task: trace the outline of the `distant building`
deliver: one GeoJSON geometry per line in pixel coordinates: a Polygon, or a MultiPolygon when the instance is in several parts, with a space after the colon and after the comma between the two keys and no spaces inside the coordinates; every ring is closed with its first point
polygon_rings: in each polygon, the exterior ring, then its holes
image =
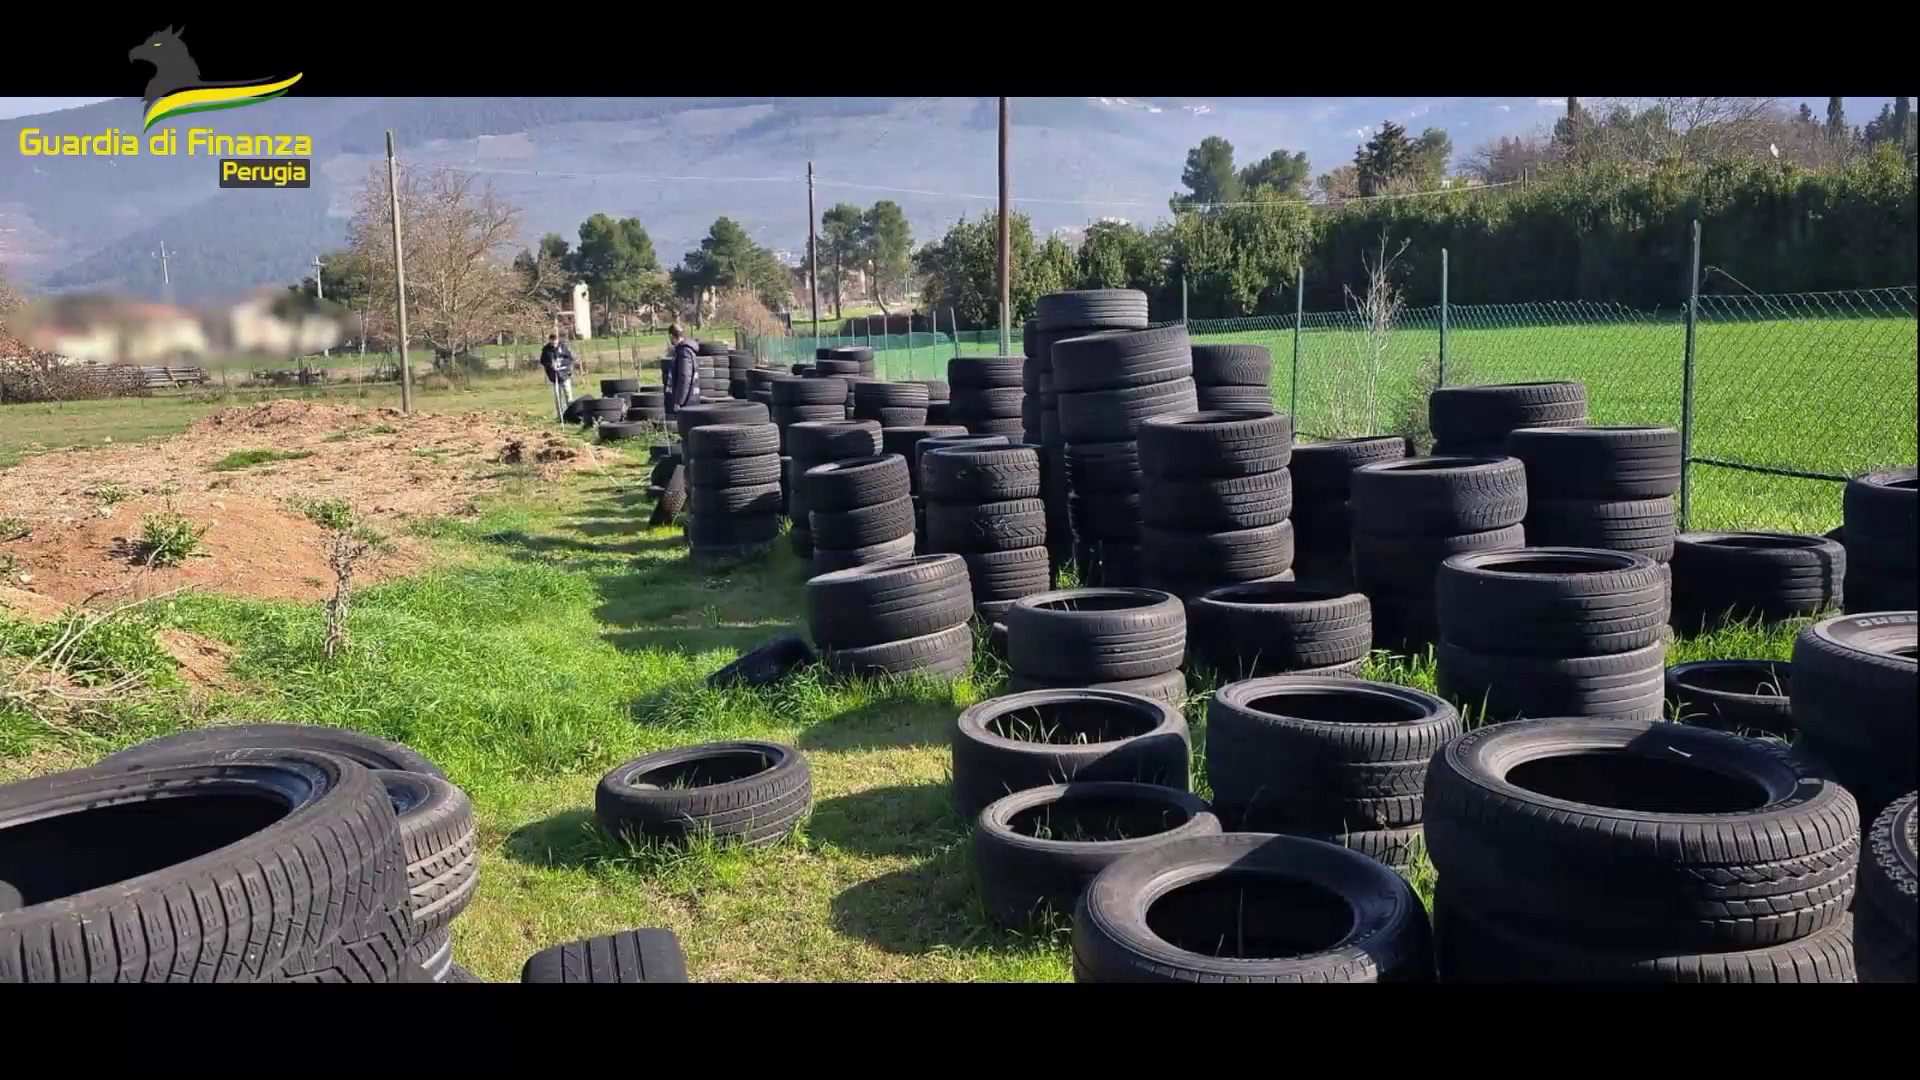
{"type": "Polygon", "coordinates": [[[575,283],[572,295],[572,315],[574,323],[574,337],[581,340],[591,339],[591,321],[590,302],[588,286],[584,283],[575,283]]]}

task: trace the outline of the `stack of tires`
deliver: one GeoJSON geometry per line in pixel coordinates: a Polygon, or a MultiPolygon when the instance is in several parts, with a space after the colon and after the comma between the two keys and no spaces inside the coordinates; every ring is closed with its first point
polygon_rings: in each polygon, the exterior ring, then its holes
{"type": "Polygon", "coordinates": [[[1920,559],[1920,480],[1912,467],[1869,474],[1849,481],[1844,490],[1842,536],[1848,559],[1844,597],[1845,610],[1850,612],[1910,610],[1920,606],[1920,587],[1916,587],[1916,564],[1920,559]]]}
{"type": "Polygon", "coordinates": [[[1507,436],[1506,452],[1524,462],[1528,490],[1528,507],[1524,526],[1530,546],[1597,548],[1638,553],[1665,564],[1674,551],[1675,496],[1685,467],[1679,431],[1661,426],[1576,426],[1516,429],[1507,436]]]}
{"type": "Polygon", "coordinates": [[[452,921],[469,904],[477,884],[477,841],[471,804],[434,764],[409,747],[344,729],[287,724],[206,727],[150,741],[113,754],[94,767],[0,785],[0,848],[8,854],[0,932],[0,983],[72,981],[201,982],[385,982],[450,979],[452,921]],[[224,941],[251,943],[228,950],[214,947],[224,941]]]}
{"type": "Polygon", "coordinates": [[[958,425],[921,425],[903,427],[883,428],[881,453],[900,455],[908,463],[910,493],[912,498],[914,514],[914,529],[918,551],[926,551],[925,505],[922,490],[922,476],[918,467],[920,446],[929,439],[967,436],[967,429],[958,425]]]}
{"type": "Polygon", "coordinates": [[[919,383],[893,383],[881,381],[863,381],[852,386],[852,418],[876,421],[884,428],[923,427],[927,423],[929,396],[928,387],[919,383]]]}
{"type": "Polygon", "coordinates": [[[696,345],[700,396],[705,401],[717,401],[727,398],[729,371],[727,364],[729,349],[724,342],[700,341],[696,345]]]}
{"type": "Polygon", "coordinates": [[[815,369],[823,375],[860,376],[872,377],[876,374],[877,366],[873,350],[866,346],[842,345],[816,349],[815,369]]]}
{"type": "Polygon", "coordinates": [[[1545,716],[1660,720],[1664,710],[1668,598],[1663,569],[1643,554],[1583,548],[1524,548],[1513,550],[1465,553],[1448,558],[1438,570],[1436,596],[1439,637],[1435,676],[1439,691],[1489,722],[1545,716]]]}
{"type": "Polygon", "coordinates": [[[1017,599],[1051,589],[1050,563],[1045,543],[1045,519],[1038,448],[1027,446],[956,446],[939,447],[921,458],[922,485],[926,504],[926,542],[928,551],[960,554],[967,564],[976,610],[990,623],[998,619],[1017,599]]]}
{"type": "Polygon", "coordinates": [[[1576,382],[1556,381],[1440,387],[1431,392],[1428,401],[1429,426],[1434,439],[1434,455],[1491,457],[1505,455],[1508,434],[1520,428],[1566,427],[1586,426],[1588,419],[1585,385],[1576,382]]]}
{"type": "Polygon", "coordinates": [[[625,395],[629,405],[624,418],[629,422],[664,423],[667,418],[665,388],[657,384],[641,384],[635,392],[625,395]]]}
{"type": "Polygon", "coordinates": [[[582,427],[591,429],[603,424],[616,424],[626,422],[627,401],[621,397],[605,396],[582,398],[578,400],[580,423],[582,427]]]}
{"type": "Polygon", "coordinates": [[[1141,558],[1144,584],[1188,599],[1217,586],[1247,582],[1282,580],[1291,576],[1294,548],[1290,517],[1292,494],[1288,463],[1292,447],[1292,417],[1267,411],[1212,411],[1150,418],[1139,426],[1138,455],[1140,468],[1141,558]]]}
{"type": "Polygon", "coordinates": [[[747,382],[746,373],[757,368],[755,358],[749,353],[731,349],[727,354],[728,366],[728,378],[727,393],[731,398],[748,401],[750,388],[747,382]]]}
{"type": "Polygon", "coordinates": [[[948,380],[930,379],[926,380],[909,380],[928,387],[928,410],[926,423],[933,425],[947,425],[954,422],[950,419],[951,399],[951,386],[948,380]]]}
{"type": "Polygon", "coordinates": [[[1356,592],[1342,593],[1289,582],[1262,582],[1222,586],[1208,591],[1188,604],[1189,650],[1227,681],[1286,674],[1332,677],[1357,677],[1372,643],[1371,607],[1366,595],[1356,592]]]}
{"type": "Polygon", "coordinates": [[[1391,866],[1407,866],[1418,847],[1423,823],[1425,774],[1429,757],[1463,729],[1459,713],[1440,697],[1403,686],[1348,678],[1288,675],[1244,680],[1220,687],[1208,705],[1206,762],[1214,809],[1231,830],[1299,835],[1347,846],[1391,866]]]}
{"type": "Polygon", "coordinates": [[[1425,785],[1427,846],[1438,876],[1434,900],[1437,965],[1442,982],[1853,982],[1855,976],[1851,904],[1861,837],[1858,807],[1850,793],[1779,744],[1686,725],[1649,720],[1546,718],[1482,727],[1451,741],[1432,758],[1425,785]]]}
{"type": "Polygon", "coordinates": [[[835,461],[807,469],[801,476],[812,547],[812,571],[815,575],[909,557],[915,554],[914,514],[906,459],[897,454],[881,454],[835,461]]]}
{"type": "Polygon", "coordinates": [[[904,558],[824,573],[811,578],[806,585],[806,611],[810,633],[830,671],[847,676],[931,675],[955,678],[969,671],[974,637],[969,622],[973,604],[966,563],[956,554],[904,558]]]}
{"type": "Polygon", "coordinates": [[[1191,740],[1188,726],[1179,709],[1166,702],[1119,691],[1096,689],[1051,689],[1012,693],[971,706],[960,714],[953,730],[951,783],[954,804],[970,819],[1007,795],[1062,783],[1109,782],[1150,784],[1180,791],[1190,791],[1191,740]]]}
{"type": "Polygon", "coordinates": [[[614,377],[600,380],[601,397],[621,397],[637,392],[641,389],[641,383],[638,378],[628,377],[614,377]]]}
{"type": "Polygon", "coordinates": [[[1138,429],[1151,417],[1194,412],[1197,400],[1193,382],[1191,348],[1184,326],[1172,326],[1154,330],[1103,333],[1057,341],[1053,347],[1051,378],[1059,400],[1060,430],[1069,454],[1069,516],[1076,542],[1091,546],[1103,584],[1138,584],[1142,560],[1140,524],[1138,429]],[[1099,488],[1085,489],[1072,483],[1076,465],[1098,459],[1117,466],[1131,456],[1132,466],[1109,469],[1099,488]],[[1132,472],[1131,487],[1126,486],[1125,472],[1132,472]]]}
{"type": "Polygon", "coordinates": [[[1262,346],[1246,344],[1196,344],[1192,347],[1193,373],[1199,409],[1204,411],[1221,410],[1273,411],[1271,392],[1272,358],[1270,350],[1262,346]]]}
{"type": "Polygon", "coordinates": [[[1021,438],[1026,427],[1022,414],[1025,400],[1024,379],[1025,361],[1023,357],[957,356],[948,361],[948,383],[951,387],[947,421],[965,426],[971,433],[1004,435],[1010,438],[1021,438]]]}
{"type": "Polygon", "coordinates": [[[1798,733],[1795,748],[1824,766],[1859,799],[1864,821],[1870,822],[1886,805],[1920,786],[1920,742],[1916,741],[1915,715],[1920,715],[1920,669],[1916,663],[1916,649],[1920,647],[1920,615],[1911,610],[1843,615],[1818,621],[1800,631],[1792,649],[1791,711],[1798,733]]]}
{"type": "Polygon", "coordinates": [[[679,845],[701,840],[761,848],[787,836],[812,809],[813,794],[809,764],[803,754],[793,746],[756,740],[734,740],[680,747],[651,753],[623,763],[604,774],[595,790],[594,816],[603,829],[617,837],[679,845]]]}
{"type": "MultiPolygon", "coordinates": [[[[685,442],[690,483],[689,510],[685,523],[686,537],[696,557],[732,558],[747,555],[773,541],[779,534],[782,493],[778,448],[779,432],[770,422],[706,424],[692,429],[685,442]]],[[[754,402],[738,403],[760,408],[754,402]]]]}
{"type": "Polygon", "coordinates": [[[1920,865],[1916,861],[1916,792],[1911,792],[1890,805],[1873,820],[1862,855],[1854,938],[1859,981],[1866,983],[1913,983],[1920,980],[1919,924],[1920,865]]]}
{"type": "Polygon", "coordinates": [[[1375,641],[1389,648],[1422,648],[1436,638],[1435,587],[1440,564],[1460,553],[1523,547],[1527,494],[1524,469],[1519,460],[1507,457],[1432,457],[1384,461],[1363,466],[1351,472],[1352,568],[1355,584],[1371,599],[1375,641]]]}
{"type": "Polygon", "coordinates": [[[799,422],[786,429],[783,437],[790,454],[782,459],[787,513],[791,520],[790,539],[795,555],[809,561],[813,555],[810,510],[802,477],[811,469],[837,461],[872,456],[881,452],[880,426],[874,421],[825,420],[799,422]]]}
{"type": "Polygon", "coordinates": [[[1675,537],[1671,563],[1673,626],[1682,634],[1692,634],[1730,622],[1754,620],[1770,623],[1796,617],[1813,616],[1839,607],[1847,569],[1845,547],[1830,537],[1768,532],[1688,532],[1675,537]]]}
{"type": "Polygon", "coordinates": [[[1365,436],[1296,444],[1288,463],[1294,496],[1290,518],[1295,538],[1295,579],[1331,589],[1347,590],[1353,583],[1351,510],[1349,504],[1351,472],[1366,464],[1407,458],[1407,441],[1399,436],[1365,436]]]}
{"type": "Polygon", "coordinates": [[[1180,599],[1162,591],[1135,588],[1078,588],[1038,593],[1018,599],[1004,614],[1010,692],[1066,687],[1112,690],[1146,697],[1179,706],[1187,696],[1186,678],[1181,668],[1186,648],[1186,614],[1180,599]]]}
{"type": "Polygon", "coordinates": [[[767,405],[771,411],[774,404],[771,387],[774,382],[791,380],[799,377],[788,373],[764,368],[754,368],[745,373],[748,399],[767,405]]]}
{"type": "MultiPolygon", "coordinates": [[[[794,423],[813,421],[833,421],[849,419],[845,403],[849,390],[843,379],[824,377],[796,377],[769,383],[770,418],[783,432],[794,423]]],[[[783,450],[791,455],[791,448],[783,444],[783,450]]]]}

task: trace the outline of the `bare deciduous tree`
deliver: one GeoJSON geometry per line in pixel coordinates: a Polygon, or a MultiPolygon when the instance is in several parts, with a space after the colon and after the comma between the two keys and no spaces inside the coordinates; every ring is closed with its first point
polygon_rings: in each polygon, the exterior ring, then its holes
{"type": "Polygon", "coordinates": [[[1331,402],[1336,435],[1377,434],[1379,421],[1379,390],[1389,345],[1404,305],[1404,295],[1392,276],[1395,264],[1411,244],[1407,238],[1389,255],[1389,237],[1382,231],[1378,255],[1361,259],[1367,276],[1366,294],[1357,297],[1350,288],[1343,286],[1346,302],[1356,319],[1363,341],[1358,370],[1337,375],[1331,402]]]}

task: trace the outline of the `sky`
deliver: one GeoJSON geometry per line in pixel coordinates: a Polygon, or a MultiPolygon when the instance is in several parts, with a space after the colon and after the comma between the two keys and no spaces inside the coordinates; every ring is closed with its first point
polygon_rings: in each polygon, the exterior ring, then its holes
{"type": "Polygon", "coordinates": [[[0,97],[0,119],[7,119],[79,107],[109,100],[105,97],[82,98],[78,97],[0,97]]]}

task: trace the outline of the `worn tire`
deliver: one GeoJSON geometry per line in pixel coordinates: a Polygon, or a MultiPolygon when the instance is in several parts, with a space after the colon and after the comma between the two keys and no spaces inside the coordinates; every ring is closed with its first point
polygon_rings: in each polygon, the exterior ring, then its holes
{"type": "Polygon", "coordinates": [[[1435,536],[1379,535],[1357,530],[1351,534],[1351,568],[1354,581],[1377,602],[1380,594],[1432,599],[1437,593],[1439,568],[1447,559],[1462,553],[1523,548],[1527,537],[1519,524],[1487,531],[1435,536]]]}
{"type": "Polygon", "coordinates": [[[386,789],[394,807],[402,849],[405,856],[412,914],[421,938],[411,955],[434,975],[442,975],[451,961],[450,944],[444,940],[450,921],[468,906],[477,888],[477,837],[473,808],[465,793],[444,779],[424,774],[379,770],[374,773],[386,789]],[[450,945],[446,956],[434,956],[442,945],[450,945]]]}
{"type": "Polygon", "coordinates": [[[1664,426],[1589,426],[1574,427],[1520,428],[1506,435],[1505,451],[1524,462],[1530,497],[1603,501],[1642,500],[1671,497],[1677,492],[1684,466],[1680,431],[1664,426]]]}
{"type": "Polygon", "coordinates": [[[698,834],[755,847],[773,843],[788,833],[813,807],[810,768],[803,754],[792,746],[755,740],[733,740],[665,750],[624,762],[604,775],[595,791],[595,816],[607,832],[679,844],[698,834]],[[683,780],[690,785],[682,790],[663,785],[683,780]]]}
{"type": "Polygon", "coordinates": [[[782,477],[781,458],[776,454],[767,454],[749,457],[697,457],[686,470],[694,489],[757,488],[769,485],[780,486],[782,477]]]}
{"type": "Polygon", "coordinates": [[[734,686],[761,687],[775,685],[799,669],[815,661],[817,657],[805,641],[797,635],[785,634],[759,645],[708,676],[706,683],[710,688],[724,688],[734,686]]]}
{"type": "Polygon", "coordinates": [[[1520,525],[1527,513],[1527,493],[1523,465],[1513,458],[1434,457],[1375,463],[1358,468],[1350,475],[1353,530],[1383,535],[1437,536],[1482,532],[1520,525]]]}
{"type": "Polygon", "coordinates": [[[1145,474],[1140,480],[1140,517],[1145,526],[1181,532],[1210,532],[1251,529],[1285,524],[1292,510],[1292,489],[1287,471],[1283,468],[1262,474],[1217,478],[1168,480],[1145,474]]]}
{"type": "Polygon", "coordinates": [[[1477,652],[1453,644],[1441,636],[1435,652],[1435,683],[1441,694],[1476,712],[1484,723],[1526,717],[1615,718],[1625,720],[1660,720],[1664,714],[1664,662],[1667,644],[1664,639],[1635,650],[1606,655],[1567,657],[1520,656],[1477,652]]]}
{"type": "Polygon", "coordinates": [[[1273,474],[1285,470],[1290,461],[1293,436],[1292,417],[1282,414],[1218,410],[1181,415],[1153,417],[1140,425],[1138,436],[1140,470],[1148,477],[1166,481],[1236,478],[1273,474]]]}
{"type": "Polygon", "coordinates": [[[810,511],[838,512],[890,503],[909,497],[911,488],[906,459],[896,453],[841,459],[808,469],[801,479],[806,489],[805,503],[810,511]]]}
{"type": "Polygon", "coordinates": [[[1440,387],[1431,392],[1428,399],[1429,426],[1437,444],[1501,447],[1512,430],[1550,425],[1585,424],[1588,406],[1583,383],[1561,381],[1440,387]]]}
{"type": "Polygon", "coordinates": [[[1433,982],[1434,973],[1430,927],[1424,907],[1406,879],[1372,860],[1321,841],[1256,832],[1190,838],[1158,845],[1112,864],[1092,881],[1076,908],[1071,938],[1075,982],[1274,983],[1433,982]],[[1276,940],[1255,945],[1257,958],[1223,957],[1195,950],[1212,948],[1238,925],[1263,928],[1276,940]],[[1249,912],[1247,884],[1264,882],[1249,912]],[[1302,953],[1301,938],[1313,943],[1302,953]]]}
{"type": "Polygon", "coordinates": [[[1048,591],[1053,588],[1050,555],[1044,546],[1001,551],[962,553],[976,605],[1014,601],[1026,596],[1048,591]]]}
{"type": "Polygon", "coordinates": [[[1885,803],[1877,795],[1890,790],[1891,796],[1917,788],[1916,759],[1920,754],[1914,720],[1920,706],[1916,691],[1920,670],[1916,665],[1917,615],[1912,611],[1833,616],[1802,629],[1792,649],[1791,711],[1798,729],[1806,736],[1872,763],[1871,776],[1850,768],[1842,778],[1874,813],[1885,803]]]}
{"type": "Polygon", "coordinates": [[[1666,579],[1660,567],[1644,556],[1594,549],[1563,547],[1531,547],[1509,551],[1472,552],[1448,557],[1436,575],[1436,613],[1442,638],[1459,647],[1485,653],[1540,656],[1593,656],[1626,652],[1652,645],[1666,633],[1668,606],[1666,579]]]}
{"type": "Polygon", "coordinates": [[[816,645],[830,649],[843,649],[882,644],[946,630],[970,617],[973,601],[968,565],[957,555],[928,555],[877,566],[865,566],[819,575],[806,582],[806,609],[809,631],[816,645]]]}
{"type": "Polygon", "coordinates": [[[816,508],[809,510],[809,527],[815,544],[820,547],[844,550],[856,549],[889,542],[913,534],[915,530],[914,506],[911,497],[903,496],[887,502],[840,511],[827,511],[816,508]]]}
{"type": "Polygon", "coordinates": [[[636,929],[546,948],[532,955],[523,966],[520,982],[524,984],[588,983],[688,983],[684,957],[678,939],[671,931],[663,929],[636,929]]]}
{"type": "Polygon", "coordinates": [[[1067,444],[1133,440],[1141,423],[1156,416],[1197,411],[1197,398],[1191,379],[1181,378],[1172,381],[1128,388],[1061,394],[1059,399],[1058,422],[1061,437],[1067,444]]]}
{"type": "Polygon", "coordinates": [[[694,517],[715,519],[776,517],[780,514],[783,500],[783,487],[776,481],[752,486],[722,487],[702,486],[696,482],[690,491],[689,508],[694,517]]]}
{"type": "Polygon", "coordinates": [[[1670,561],[1674,548],[1675,526],[1675,503],[1668,497],[1619,501],[1549,498],[1533,499],[1530,493],[1525,526],[1529,546],[1549,547],[1560,546],[1598,548],[1642,554],[1659,562],[1670,561]]]}
{"type": "Polygon", "coordinates": [[[865,677],[912,675],[916,674],[953,677],[965,674],[971,665],[973,644],[972,630],[964,615],[955,626],[921,636],[866,647],[824,650],[824,658],[829,669],[839,675],[865,677]]]}
{"type": "Polygon", "coordinates": [[[1006,615],[1011,666],[1025,676],[1055,682],[1101,682],[1144,678],[1179,669],[1185,650],[1185,611],[1178,598],[1149,588],[1063,589],[1022,598],[1006,615]]]}
{"type": "Polygon", "coordinates": [[[778,456],[780,448],[780,432],[773,423],[719,423],[704,425],[689,432],[686,437],[686,453],[694,460],[713,458],[742,458],[778,456]]]}
{"type": "MultiPolygon", "coordinates": [[[[1042,476],[1038,448],[1029,446],[983,446],[966,445],[941,447],[920,456],[921,493],[930,501],[937,503],[980,504],[1039,499],[1042,493],[1042,476]]],[[[999,436],[968,436],[972,438],[1003,438],[999,436]]]]}
{"type": "Polygon", "coordinates": [[[1426,827],[1429,850],[1448,896],[1488,918],[1544,935],[1575,935],[1593,947],[1696,950],[1743,949],[1789,942],[1831,927],[1842,919],[1852,895],[1860,844],[1858,806],[1851,794],[1780,745],[1658,720],[1554,719],[1484,726],[1449,743],[1431,760],[1426,781],[1426,827]]]}
{"type": "Polygon", "coordinates": [[[955,804],[970,818],[1009,793],[1065,782],[1108,780],[1148,783],[1189,791],[1190,738],[1186,721],[1172,704],[1122,692],[1085,689],[1051,689],[1010,694],[974,705],[961,712],[952,735],[952,781],[955,804]],[[1020,737],[1034,733],[1068,740],[1045,742],[1020,737]]]}
{"type": "Polygon", "coordinates": [[[836,571],[891,562],[913,557],[916,553],[916,537],[910,532],[903,537],[860,548],[840,549],[819,546],[809,530],[808,537],[811,548],[811,571],[814,576],[836,571]]]}
{"type": "Polygon", "coordinates": [[[1041,295],[1037,301],[1035,329],[1041,331],[1082,328],[1144,329],[1148,324],[1148,298],[1143,291],[1128,289],[1093,289],[1056,292],[1041,295]]]}
{"type": "Polygon", "coordinates": [[[1854,909],[1854,940],[1860,981],[1878,983],[1913,983],[1920,980],[1920,954],[1916,953],[1916,909],[1920,902],[1920,887],[1916,875],[1916,794],[1910,793],[1891,804],[1872,821],[1861,860],[1858,896],[1854,909]]]}
{"type": "Polygon", "coordinates": [[[1194,381],[1200,387],[1269,387],[1272,378],[1273,364],[1271,351],[1263,346],[1244,344],[1195,344],[1191,347],[1194,381]]]}
{"type": "Polygon", "coordinates": [[[1677,664],[1667,668],[1664,675],[1667,709],[1672,720],[1739,734],[1791,736],[1796,732],[1790,704],[1791,670],[1790,662],[1766,660],[1710,660],[1677,664]]]}
{"type": "Polygon", "coordinates": [[[1372,645],[1371,603],[1362,592],[1336,593],[1289,582],[1227,585],[1209,591],[1188,605],[1190,648],[1225,678],[1236,679],[1349,663],[1363,659],[1372,645]]]}
{"type": "Polygon", "coordinates": [[[1410,455],[1407,443],[1402,436],[1364,436],[1295,444],[1290,455],[1289,468],[1298,498],[1303,500],[1345,502],[1350,494],[1350,476],[1354,470],[1366,465],[1405,459],[1410,455]]]}
{"type": "Polygon", "coordinates": [[[1222,827],[1205,802],[1191,793],[1154,785],[1125,782],[1084,782],[1036,788],[1010,794],[987,806],[974,821],[972,851],[980,896],[988,916],[1004,926],[1021,927],[1044,909],[1069,916],[1080,895],[1099,872],[1128,855],[1189,836],[1219,835],[1222,827]],[[1060,832],[1085,834],[1081,821],[1096,817],[1095,827],[1124,833],[1123,837],[1103,839],[1053,836],[1060,832]]]}
{"type": "Polygon", "coordinates": [[[1686,634],[1730,620],[1756,618],[1771,622],[1799,616],[1816,615],[1839,606],[1846,568],[1846,553],[1841,544],[1827,537],[1765,532],[1693,532],[1677,535],[1671,563],[1673,580],[1673,625],[1686,634]]]}
{"type": "Polygon", "coordinates": [[[1146,581],[1159,583],[1170,592],[1185,593],[1225,584],[1269,580],[1291,569],[1294,551],[1292,525],[1283,518],[1273,525],[1209,532],[1176,532],[1147,527],[1140,529],[1140,545],[1146,581]]]}
{"type": "Polygon", "coordinates": [[[1046,534],[1045,504],[1037,497],[1000,502],[978,503],[930,503],[926,508],[927,540],[933,551],[967,553],[1019,550],[1045,546],[1046,534]]]}
{"type": "Polygon", "coordinates": [[[101,759],[99,766],[128,766],[165,757],[203,758],[233,749],[286,747],[321,751],[342,756],[369,769],[423,773],[444,779],[446,774],[428,758],[404,744],[345,728],[303,724],[256,723],[193,729],[140,743],[101,759]]]}
{"type": "Polygon", "coordinates": [[[1093,689],[1131,694],[1166,703],[1177,708],[1182,707],[1190,695],[1186,674],[1178,669],[1161,675],[1139,679],[1096,682],[1062,682],[1034,679],[1015,672],[1009,675],[1006,686],[1006,693],[1018,693],[1040,690],[1063,689],[1093,689]]]}
{"type": "Polygon", "coordinates": [[[777,408],[795,408],[833,406],[844,408],[849,392],[849,385],[845,380],[837,378],[801,378],[792,380],[776,381],[769,384],[773,406],[777,408]]]}
{"type": "Polygon", "coordinates": [[[689,544],[695,548],[751,548],[771,543],[779,535],[780,519],[776,509],[764,513],[716,516],[691,513],[684,519],[684,533],[689,544]]]}
{"type": "Polygon", "coordinates": [[[1185,326],[1175,325],[1154,329],[1065,339],[1054,344],[1049,372],[1055,393],[1064,394],[1147,386],[1177,380],[1190,380],[1192,373],[1191,345],[1185,326]]]}

